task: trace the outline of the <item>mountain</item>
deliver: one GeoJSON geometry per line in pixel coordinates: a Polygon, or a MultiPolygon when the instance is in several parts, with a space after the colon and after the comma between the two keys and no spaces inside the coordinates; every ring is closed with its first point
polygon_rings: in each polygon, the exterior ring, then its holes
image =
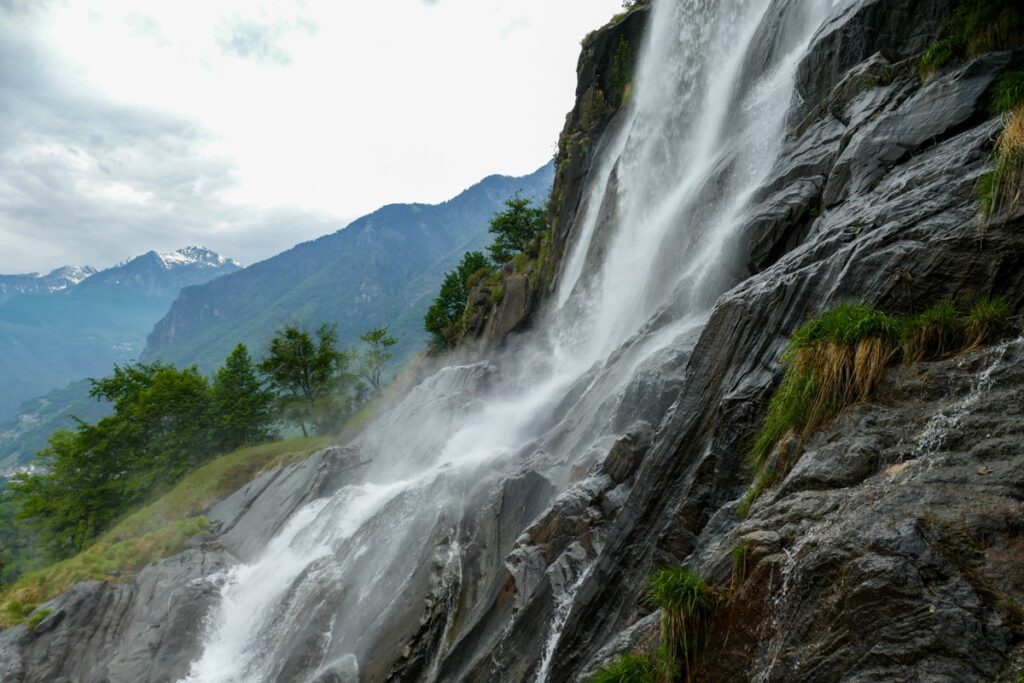
{"type": "Polygon", "coordinates": [[[183,287],[202,283],[242,268],[237,262],[200,247],[189,247],[161,255],[152,251],[102,271],[61,269],[46,276],[2,276],[10,294],[0,302],[0,377],[4,377],[5,389],[0,398],[0,416],[11,414],[24,401],[87,376],[107,375],[113,364],[135,359],[143,347],[146,335],[165,312],[183,287]]]}
{"type": "Polygon", "coordinates": [[[46,274],[32,273],[26,274],[4,275],[0,274],[0,303],[20,294],[51,293],[65,290],[75,286],[98,271],[90,266],[72,266],[68,265],[56,269],[46,274]]]}
{"type": "Polygon", "coordinates": [[[464,252],[483,248],[490,240],[488,221],[517,190],[541,203],[548,196],[553,176],[551,164],[526,177],[490,176],[450,200],[437,205],[391,204],[355,221],[342,230],[298,246],[244,270],[200,286],[184,288],[166,316],[157,323],[148,339],[143,358],[179,363],[197,363],[207,371],[218,365],[237,342],[243,341],[256,351],[265,345],[276,329],[286,324],[317,326],[322,322],[337,323],[343,345],[353,345],[367,329],[387,324],[399,341],[396,351],[399,361],[420,350],[426,339],[421,320],[445,273],[456,264],[464,252]]]}
{"type": "Polygon", "coordinates": [[[90,383],[86,380],[80,380],[49,392],[43,396],[26,400],[19,406],[15,415],[5,420],[0,420],[0,477],[5,477],[31,463],[35,454],[46,447],[49,438],[55,430],[73,428],[76,418],[89,422],[94,422],[109,413],[109,403],[89,397],[90,383]]]}
{"type": "Polygon", "coordinates": [[[547,682],[610,680],[795,683],[852,682],[1020,683],[1024,678],[1024,335],[1024,202],[994,202],[1003,191],[1024,192],[1024,99],[1018,89],[1024,46],[1024,6],[1008,2],[861,0],[846,2],[683,3],[655,0],[655,12],[637,2],[583,42],[576,107],[562,132],[548,217],[559,217],[548,250],[504,273],[529,280],[491,300],[496,318],[527,305],[548,306],[499,346],[474,344],[402,375],[363,425],[309,458],[265,471],[261,457],[236,454],[196,473],[86,554],[6,593],[9,629],[0,630],[0,680],[378,681],[547,682]],[[111,558],[120,547],[151,546],[187,534],[155,566],[111,558]],[[195,491],[227,470],[236,492],[211,505],[195,491]],[[554,272],[535,304],[524,293],[554,272]],[[69,575],[93,577],[57,595],[69,575]],[[1013,113],[997,114],[993,102],[1012,100],[1013,113]],[[188,509],[171,527],[168,511],[188,509]]]}

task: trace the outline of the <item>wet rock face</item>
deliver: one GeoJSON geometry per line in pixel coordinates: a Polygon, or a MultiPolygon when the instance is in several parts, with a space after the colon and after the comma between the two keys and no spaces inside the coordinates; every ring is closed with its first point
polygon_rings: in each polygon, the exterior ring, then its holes
{"type": "Polygon", "coordinates": [[[749,517],[723,538],[709,538],[694,558],[696,567],[723,582],[728,580],[730,549],[742,545],[749,548],[732,605],[720,616],[703,672],[704,680],[737,680],[746,671],[757,671],[764,681],[825,681],[829,680],[886,681],[898,680],[975,681],[1011,680],[1012,659],[1024,643],[1024,523],[1021,516],[1024,476],[1024,341],[1019,340],[945,362],[921,364],[891,372],[876,403],[856,407],[811,441],[789,476],[754,505],[749,517]]]}

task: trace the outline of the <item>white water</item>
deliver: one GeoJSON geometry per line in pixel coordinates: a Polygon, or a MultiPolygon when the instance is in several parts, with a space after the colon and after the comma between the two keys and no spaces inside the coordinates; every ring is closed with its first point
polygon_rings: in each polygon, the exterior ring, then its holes
{"type": "MultiPolygon", "coordinates": [[[[559,463],[573,462],[588,447],[613,432],[613,416],[629,410],[620,395],[640,368],[666,350],[678,350],[705,318],[715,298],[738,279],[736,237],[750,196],[775,163],[792,94],[796,67],[811,38],[835,3],[831,0],[777,1],[656,0],[646,48],[637,72],[633,98],[620,130],[592,175],[553,309],[546,312],[536,332],[526,339],[482,382],[481,368],[446,368],[411,392],[396,409],[373,424],[358,445],[374,462],[365,485],[349,487],[301,509],[254,562],[232,569],[224,584],[220,606],[209,618],[207,645],[186,679],[189,683],[275,680],[309,623],[326,623],[318,635],[321,667],[364,654],[409,597],[417,570],[444,545],[446,562],[462,560],[457,538],[464,522],[476,512],[465,506],[482,484],[533,463],[531,444],[548,435],[574,433],[563,440],[573,452],[557,454],[559,463]],[[751,71],[750,50],[772,45],[751,71]],[[601,206],[613,208],[614,225],[601,225],[601,206]],[[774,12],[785,12],[785,21],[765,23],[774,12]],[[778,27],[759,37],[764,25],[778,27]]],[[[557,607],[537,678],[545,681],[579,581],[557,607]]],[[[457,571],[443,589],[458,592],[462,578],[457,571]]],[[[545,471],[554,482],[562,475],[545,471]]]]}

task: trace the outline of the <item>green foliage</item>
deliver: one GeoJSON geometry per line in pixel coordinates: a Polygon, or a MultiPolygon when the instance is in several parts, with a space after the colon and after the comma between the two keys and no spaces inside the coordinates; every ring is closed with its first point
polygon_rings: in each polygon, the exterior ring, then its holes
{"type": "Polygon", "coordinates": [[[742,542],[732,549],[731,553],[732,563],[732,589],[735,590],[746,578],[748,570],[748,557],[750,553],[751,545],[749,542],[742,542]]]}
{"type": "Polygon", "coordinates": [[[1019,107],[1024,104],[1024,69],[1014,69],[1002,75],[996,85],[993,97],[992,108],[994,114],[1009,114],[1019,107]]]}
{"type": "Polygon", "coordinates": [[[943,301],[931,307],[908,322],[903,336],[902,351],[904,362],[909,363],[917,362],[925,358],[938,358],[963,348],[963,337],[962,330],[955,306],[950,301],[943,301]]]}
{"type": "Polygon", "coordinates": [[[110,400],[115,412],[94,424],[80,423],[75,431],[61,430],[52,435],[49,447],[39,454],[45,469],[42,473],[17,475],[9,485],[20,507],[19,517],[34,519],[51,554],[59,557],[82,547],[112,520],[160,486],[171,484],[210,455],[209,440],[213,423],[208,382],[193,368],[182,370],[156,363],[116,367],[113,376],[92,382],[92,394],[110,400]]]}
{"type": "Polygon", "coordinates": [[[547,227],[545,213],[530,200],[517,192],[514,196],[505,202],[506,209],[492,217],[488,231],[495,235],[494,241],[488,248],[491,259],[495,264],[502,265],[513,259],[518,253],[530,251],[530,245],[540,238],[547,227]]]}
{"type": "Polygon", "coordinates": [[[617,658],[594,673],[590,679],[590,683],[657,683],[662,679],[661,670],[656,661],[649,655],[627,654],[617,658]]]}
{"type": "Polygon", "coordinates": [[[64,592],[75,583],[88,580],[108,580],[114,577],[122,577],[162,558],[182,551],[188,539],[207,531],[210,525],[204,516],[180,521],[140,537],[113,543],[102,541],[73,557],[41,570],[26,574],[0,596],[0,626],[8,626],[18,623],[30,615],[35,605],[45,602],[64,592]]]}
{"type": "Polygon", "coordinates": [[[365,345],[358,358],[359,374],[375,392],[379,393],[382,389],[382,374],[385,367],[394,355],[389,351],[398,341],[389,335],[387,326],[368,331],[359,338],[365,345]]]}
{"type": "Polygon", "coordinates": [[[1016,209],[1024,199],[1024,106],[1019,106],[1006,118],[1004,128],[1000,135],[996,145],[993,170],[979,178],[977,189],[983,219],[986,221],[1006,211],[1016,209]]]}
{"type": "Polygon", "coordinates": [[[980,300],[973,305],[969,314],[966,326],[966,337],[969,348],[975,348],[985,344],[996,342],[1008,332],[1011,310],[1009,305],[1003,298],[985,298],[980,300]]]}
{"type": "Polygon", "coordinates": [[[256,375],[256,369],[245,345],[240,343],[232,351],[216,374],[211,389],[211,409],[215,417],[213,444],[218,451],[229,451],[268,440],[272,436],[271,424],[274,418],[273,409],[274,395],[265,389],[256,375]]]}
{"type": "Polygon", "coordinates": [[[919,70],[923,78],[927,78],[949,62],[956,60],[971,59],[990,51],[1013,49],[1024,45],[1024,14],[1016,3],[999,0],[963,0],[944,25],[942,37],[923,54],[919,61],[919,70]]]}
{"type": "Polygon", "coordinates": [[[301,460],[330,443],[325,437],[282,441],[246,448],[211,460],[186,476],[165,494],[122,519],[98,538],[92,546],[71,558],[27,573],[0,595],[0,624],[8,625],[22,621],[36,604],[52,599],[80,580],[124,578],[146,565],[181,551],[189,538],[206,531],[208,523],[201,515],[210,505],[237,490],[266,470],[301,460]]]}
{"type": "Polygon", "coordinates": [[[267,355],[257,367],[267,378],[277,394],[282,414],[299,425],[304,436],[308,436],[307,423],[312,424],[320,434],[340,425],[353,410],[358,390],[348,368],[351,358],[350,354],[337,349],[337,326],[323,324],[313,336],[309,331],[288,325],[271,340],[267,355]]]}
{"type": "Polygon", "coordinates": [[[27,621],[29,628],[34,630],[46,617],[52,614],[52,610],[47,608],[48,609],[35,609],[30,615],[27,621]]]}
{"type": "Polygon", "coordinates": [[[940,302],[912,318],[891,316],[861,304],[846,303],[808,322],[793,332],[789,346],[783,358],[786,369],[782,382],[770,401],[765,420],[748,456],[749,464],[757,474],[737,509],[739,516],[746,516],[752,503],[779,477],[783,477],[792,465],[792,461],[804,438],[851,404],[869,399],[891,363],[901,357],[909,363],[940,358],[996,341],[1008,332],[1011,310],[1006,300],[985,298],[975,304],[966,318],[959,317],[952,302],[940,302]],[[796,443],[780,450],[774,469],[767,469],[768,458],[788,434],[796,443]]]}
{"type": "Polygon", "coordinates": [[[647,604],[662,610],[661,629],[661,643],[668,662],[677,662],[681,665],[687,681],[693,680],[700,655],[705,647],[710,623],[718,603],[718,596],[699,575],[681,568],[671,568],[659,571],[648,577],[645,594],[647,604]]]}
{"type": "Polygon", "coordinates": [[[464,255],[462,260],[456,269],[445,274],[439,294],[428,309],[424,319],[424,327],[432,336],[432,346],[435,351],[442,351],[453,347],[461,336],[463,315],[467,304],[472,282],[476,282],[492,272],[488,259],[480,252],[469,252],[464,255]]]}

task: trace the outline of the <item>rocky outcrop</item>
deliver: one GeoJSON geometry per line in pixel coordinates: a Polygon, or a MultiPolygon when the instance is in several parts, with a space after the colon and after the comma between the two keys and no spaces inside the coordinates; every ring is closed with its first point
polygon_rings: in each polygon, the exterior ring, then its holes
{"type": "Polygon", "coordinates": [[[593,164],[599,154],[608,129],[621,124],[621,114],[629,100],[633,76],[651,9],[649,4],[641,2],[584,38],[577,68],[576,105],[567,115],[555,157],[555,177],[547,207],[547,217],[551,233],[536,256],[519,264],[512,261],[503,267],[497,283],[482,280],[475,285],[468,298],[464,341],[474,341],[478,353],[485,353],[502,345],[509,335],[528,326],[548,295],[555,281],[593,164]]]}
{"type": "Polygon", "coordinates": [[[102,681],[144,681],[148,683],[163,683],[184,677],[200,645],[205,614],[219,601],[220,589],[217,579],[233,561],[217,541],[209,541],[144,569],[132,581],[115,584],[93,581],[77,584],[70,591],[40,608],[51,611],[35,628],[23,624],[0,632],[0,681],[7,683],[96,683],[102,681]]]}
{"type": "MultiPolygon", "coordinates": [[[[318,653],[326,628],[347,626],[333,617],[366,605],[344,587],[347,575],[325,583],[289,639],[273,677],[312,678],[316,653],[326,662],[319,680],[347,680],[355,674],[348,652],[355,652],[362,680],[583,680],[601,664],[628,650],[651,651],[657,642],[657,616],[642,600],[644,581],[653,568],[683,564],[732,595],[716,614],[697,679],[709,681],[1012,681],[1024,664],[1024,449],[1024,340],[1015,340],[953,359],[891,370],[875,402],[854,407],[809,440],[792,472],[765,492],[743,520],[735,512],[751,476],[743,462],[782,372],[779,362],[790,332],[809,316],[853,298],[894,313],[913,313],[939,301],[1003,295],[1018,312],[1024,303],[1024,212],[1009,213],[981,227],[974,183],[990,167],[993,140],[1002,123],[988,114],[994,80],[1023,61],[1020,53],[993,53],[920,81],[914,55],[938,36],[953,0],[854,0],[817,33],[799,71],[799,93],[778,163],[753,198],[741,234],[744,244],[732,285],[713,308],[693,348],[682,340],[649,357],[638,354],[646,329],[614,353],[631,374],[586,372],[550,410],[562,423],[517,453],[490,463],[467,484],[438,478],[425,494],[452,486],[469,514],[404,515],[408,529],[366,527],[331,551],[347,559],[373,537],[394,543],[386,571],[367,575],[384,585],[372,643],[355,633],[334,652],[318,653]],[[576,400],[589,390],[601,403],[576,400]]],[[[641,8],[586,41],[578,103],[563,135],[551,265],[569,242],[593,154],[617,122],[610,108],[587,109],[613,80],[599,66],[640,30],[648,11],[641,8]]],[[[338,449],[301,468],[269,474],[216,508],[225,549],[247,557],[305,500],[337,489],[344,469],[362,461],[338,449]]],[[[490,387],[499,367],[483,363],[447,368],[434,377],[422,433],[408,429],[419,417],[411,411],[382,418],[381,430],[404,430],[403,452],[425,459],[439,448],[446,414],[477,409],[472,388],[490,387]]],[[[69,674],[42,651],[51,628],[44,620],[39,636],[19,627],[0,635],[12,657],[10,681],[69,674]]],[[[506,284],[518,278],[505,315],[480,314],[470,329],[514,331],[527,320],[546,279],[547,262],[536,271],[505,270],[506,284]]],[[[73,647],[85,652],[85,624],[112,624],[101,610],[83,614],[73,647]]],[[[134,585],[83,589],[117,592],[135,611],[134,585]]],[[[388,502],[417,512],[427,507],[414,497],[388,502]]],[[[480,287],[476,294],[482,312],[498,297],[480,287]]],[[[383,445],[374,461],[389,462],[383,445]]],[[[792,4],[777,0],[779,17],[792,4]]],[[[378,447],[366,439],[363,456],[378,447]]],[[[171,643],[168,654],[189,649],[171,643]]]]}
{"type": "MultiPolygon", "coordinates": [[[[904,424],[893,414],[888,426],[844,439],[829,432],[742,525],[733,511],[750,477],[742,462],[776,381],[787,334],[810,315],[854,298],[897,313],[912,313],[943,299],[969,300],[988,294],[1004,295],[1020,311],[1024,289],[1024,236],[1020,212],[981,228],[974,181],[989,167],[992,142],[1002,124],[987,113],[993,80],[1019,58],[1007,52],[987,55],[921,82],[905,44],[919,45],[935,30],[954,3],[920,3],[923,19],[906,20],[907,3],[858,2],[820,32],[803,68],[802,92],[830,93],[801,120],[795,120],[777,168],[758,194],[746,232],[751,245],[748,278],[721,298],[701,336],[669,423],[663,428],[589,578],[581,586],[561,639],[553,679],[567,681],[644,614],[640,598],[644,577],[658,564],[685,564],[727,584],[730,550],[746,538],[760,560],[718,628],[705,673],[706,680],[866,681],[927,680],[987,681],[1009,676],[1021,644],[1019,587],[1008,577],[1023,570],[1016,549],[1024,537],[1013,519],[1024,492],[1013,477],[996,486],[985,472],[1010,470],[1023,454],[1000,435],[1019,429],[1014,375],[1007,375],[1008,393],[990,403],[993,412],[950,458],[950,467],[929,473],[916,488],[888,487],[886,469],[895,462],[892,439],[904,438],[904,453],[930,413],[958,403],[992,360],[990,354],[940,367],[951,377],[940,401],[908,407],[904,424]],[[991,441],[999,454],[977,460],[971,440],[991,441]],[[825,79],[814,65],[833,64],[839,54],[842,64],[825,79]],[[873,33],[884,13],[889,32],[873,33]]],[[[921,388],[913,375],[935,366],[895,375],[889,397],[921,388]]],[[[860,414],[879,416],[885,409],[874,406],[860,414]]],[[[905,467],[927,469],[928,458],[905,467]]]]}

